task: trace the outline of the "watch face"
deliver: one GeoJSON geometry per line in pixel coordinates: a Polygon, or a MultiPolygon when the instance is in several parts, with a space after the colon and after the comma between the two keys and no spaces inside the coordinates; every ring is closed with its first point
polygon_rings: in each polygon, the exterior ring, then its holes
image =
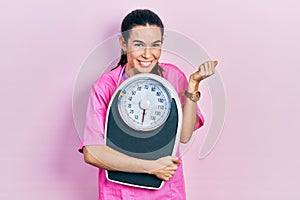
{"type": "Polygon", "coordinates": [[[200,98],[200,93],[201,92],[197,91],[194,93],[195,97],[194,96],[195,101],[198,101],[200,98]]]}
{"type": "Polygon", "coordinates": [[[144,78],[140,79],[136,79],[130,82],[123,87],[118,98],[118,110],[123,121],[130,127],[136,130],[144,131],[148,131],[153,130],[159,127],[164,124],[168,117],[170,112],[171,103],[171,99],[168,91],[161,83],[156,80],[149,78],[144,78]]]}

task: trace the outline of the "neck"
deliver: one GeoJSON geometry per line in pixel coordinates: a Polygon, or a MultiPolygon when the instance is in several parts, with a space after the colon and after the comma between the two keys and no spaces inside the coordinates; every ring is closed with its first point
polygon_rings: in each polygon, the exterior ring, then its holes
{"type": "Polygon", "coordinates": [[[136,69],[131,67],[127,64],[125,67],[125,73],[126,73],[128,77],[130,77],[138,73],[138,71],[136,69]]]}

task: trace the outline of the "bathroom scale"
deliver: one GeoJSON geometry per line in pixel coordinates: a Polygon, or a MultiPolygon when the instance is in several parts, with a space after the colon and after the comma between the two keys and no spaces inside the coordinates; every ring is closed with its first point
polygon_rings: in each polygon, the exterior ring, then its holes
{"type": "MultiPolygon", "coordinates": [[[[127,79],[117,88],[112,97],[109,104],[106,117],[105,138],[106,145],[118,151],[130,156],[142,159],[151,160],[155,160],[165,156],[176,155],[177,150],[180,138],[182,119],[182,107],[177,92],[167,80],[157,75],[149,73],[141,73],[133,76],[127,79]]],[[[165,182],[154,175],[143,173],[132,173],[106,170],[106,178],[110,181],[131,186],[149,189],[160,189],[165,182]]]]}

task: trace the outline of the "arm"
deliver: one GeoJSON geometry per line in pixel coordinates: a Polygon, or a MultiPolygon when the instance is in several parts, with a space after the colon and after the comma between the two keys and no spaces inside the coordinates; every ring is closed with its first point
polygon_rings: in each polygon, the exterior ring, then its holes
{"type": "MultiPolygon", "coordinates": [[[[183,143],[187,143],[190,139],[194,130],[197,118],[198,117],[196,112],[197,110],[197,103],[188,98],[187,98],[185,103],[184,105],[183,114],[182,131],[181,135],[180,140],[183,143]]],[[[208,61],[200,65],[199,70],[190,75],[188,86],[188,92],[193,93],[194,91],[198,91],[199,85],[201,81],[210,76],[214,74],[215,70],[215,68],[218,63],[217,61],[208,61]]]]}
{"type": "Polygon", "coordinates": [[[83,150],[85,162],[94,166],[100,168],[107,170],[128,172],[139,173],[145,173],[152,174],[161,179],[167,181],[174,175],[176,170],[178,169],[178,165],[181,161],[176,157],[169,156],[154,160],[147,160],[139,159],[132,157],[128,156],[109,147],[105,145],[94,145],[92,146],[85,146],[83,150]]]}

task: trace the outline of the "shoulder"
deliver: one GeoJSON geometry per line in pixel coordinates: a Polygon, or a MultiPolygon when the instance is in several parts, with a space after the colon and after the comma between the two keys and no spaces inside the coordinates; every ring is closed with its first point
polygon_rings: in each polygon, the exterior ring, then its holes
{"type": "Polygon", "coordinates": [[[161,66],[163,70],[163,74],[165,78],[169,77],[173,77],[176,76],[178,78],[182,78],[180,77],[184,78],[186,77],[183,71],[178,67],[173,64],[169,63],[159,63],[159,66],[161,66]]]}
{"type": "Polygon", "coordinates": [[[110,71],[104,72],[92,85],[91,91],[90,94],[90,98],[94,100],[93,101],[97,102],[98,105],[104,105],[107,107],[109,103],[111,97],[115,91],[117,87],[118,83],[118,79],[120,74],[122,70],[122,68],[120,66],[110,71]]]}
{"type": "Polygon", "coordinates": [[[120,74],[122,70],[122,68],[123,67],[119,66],[118,67],[112,70],[104,72],[93,84],[93,87],[98,88],[104,88],[102,87],[109,88],[115,88],[117,85],[118,79],[120,74]]]}
{"type": "Polygon", "coordinates": [[[167,73],[177,73],[177,74],[185,76],[185,75],[181,69],[175,65],[170,63],[159,63],[159,66],[161,66],[164,72],[167,73]]]}

